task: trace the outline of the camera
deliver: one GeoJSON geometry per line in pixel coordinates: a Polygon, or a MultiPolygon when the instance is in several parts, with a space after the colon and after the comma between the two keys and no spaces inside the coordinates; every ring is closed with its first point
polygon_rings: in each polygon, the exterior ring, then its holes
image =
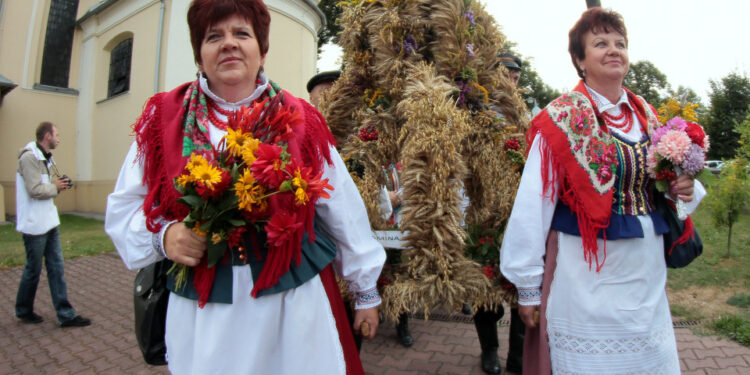
{"type": "Polygon", "coordinates": [[[61,176],[61,179],[67,179],[68,181],[68,187],[71,188],[73,187],[73,181],[65,174],[61,176]]]}

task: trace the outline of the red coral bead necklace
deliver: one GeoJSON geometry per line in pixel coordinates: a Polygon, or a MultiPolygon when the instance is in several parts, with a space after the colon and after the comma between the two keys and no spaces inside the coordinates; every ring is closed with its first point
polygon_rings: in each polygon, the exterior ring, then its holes
{"type": "Polygon", "coordinates": [[[625,133],[629,133],[632,128],[633,124],[633,113],[630,107],[622,103],[621,107],[621,111],[620,115],[614,116],[610,114],[605,111],[600,113],[608,127],[618,129],[625,133]]]}
{"type": "Polygon", "coordinates": [[[215,112],[217,112],[229,118],[235,111],[222,109],[221,107],[212,100],[208,99],[207,102],[207,114],[209,119],[213,125],[219,129],[223,130],[227,129],[228,122],[220,120],[216,115],[215,112]]]}

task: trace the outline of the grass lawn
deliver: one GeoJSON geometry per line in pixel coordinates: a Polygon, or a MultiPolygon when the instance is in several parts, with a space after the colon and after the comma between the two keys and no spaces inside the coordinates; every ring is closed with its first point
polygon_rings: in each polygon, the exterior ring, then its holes
{"type": "MultiPolygon", "coordinates": [[[[99,220],[61,214],[60,236],[64,259],[99,254],[114,251],[114,246],[104,231],[104,223],[99,220]]],[[[6,268],[25,264],[26,258],[22,235],[15,231],[15,225],[1,225],[0,230],[0,267],[6,268]]]]}
{"type": "MultiPolygon", "coordinates": [[[[731,255],[727,255],[727,229],[715,227],[706,208],[699,206],[698,210],[691,216],[702,238],[704,246],[703,254],[684,269],[669,269],[667,285],[671,308],[675,319],[703,320],[702,329],[730,337],[745,345],[750,346],[750,255],[750,208],[741,213],[738,222],[734,224],[732,232],[731,255]]],[[[709,185],[717,178],[712,175],[706,175],[703,183],[709,185]]]]}

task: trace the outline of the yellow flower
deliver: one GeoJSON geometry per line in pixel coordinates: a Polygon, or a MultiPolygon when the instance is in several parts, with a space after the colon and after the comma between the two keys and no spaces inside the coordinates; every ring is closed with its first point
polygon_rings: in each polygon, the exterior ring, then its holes
{"type": "Polygon", "coordinates": [[[305,189],[307,188],[307,182],[301,177],[301,173],[299,167],[295,172],[294,174],[295,176],[292,181],[294,187],[305,189]]]}
{"type": "Polygon", "coordinates": [[[678,116],[687,121],[694,122],[698,122],[695,110],[699,105],[688,102],[687,101],[683,107],[675,98],[668,98],[666,102],[661,105],[658,110],[658,118],[661,123],[665,123],[671,119],[678,116]]]}
{"type": "Polygon", "coordinates": [[[489,95],[487,89],[477,83],[473,83],[472,85],[481,91],[483,95],[483,102],[486,104],[490,103],[489,102],[489,95]]]}
{"type": "Polygon", "coordinates": [[[298,205],[305,205],[308,201],[309,199],[305,190],[301,188],[297,188],[295,192],[295,203],[298,205]]]}
{"type": "Polygon", "coordinates": [[[195,181],[203,183],[208,189],[213,190],[213,185],[221,182],[222,178],[220,170],[212,166],[205,164],[207,165],[201,165],[196,167],[191,171],[191,175],[195,181]]]}
{"type": "Polygon", "coordinates": [[[251,213],[253,205],[260,205],[261,211],[265,206],[265,202],[261,200],[265,192],[263,188],[255,183],[256,181],[249,169],[246,169],[235,184],[235,194],[238,198],[238,208],[246,210],[251,213]]]}
{"type": "Polygon", "coordinates": [[[374,93],[370,100],[369,105],[371,107],[375,106],[375,102],[378,98],[382,96],[382,91],[379,87],[378,89],[376,89],[374,93]]]}
{"type": "Polygon", "coordinates": [[[193,153],[194,154],[191,154],[189,162],[186,164],[185,169],[191,172],[196,168],[202,166],[207,166],[208,164],[207,160],[201,155],[193,153]]]}
{"type": "Polygon", "coordinates": [[[177,178],[177,182],[180,186],[184,187],[188,184],[194,181],[192,175],[188,174],[183,174],[177,178]]]}
{"type": "Polygon", "coordinates": [[[213,244],[219,244],[223,239],[220,233],[213,233],[211,240],[213,244]]]}
{"type": "Polygon", "coordinates": [[[254,153],[258,148],[260,141],[256,139],[252,138],[245,142],[241,150],[241,156],[246,165],[252,164],[256,159],[256,157],[254,153]]]}
{"type": "Polygon", "coordinates": [[[225,138],[227,142],[227,147],[230,152],[231,156],[238,156],[242,155],[246,144],[250,143],[254,140],[256,149],[258,141],[253,138],[251,133],[244,133],[240,130],[234,130],[228,127],[225,138]]]}

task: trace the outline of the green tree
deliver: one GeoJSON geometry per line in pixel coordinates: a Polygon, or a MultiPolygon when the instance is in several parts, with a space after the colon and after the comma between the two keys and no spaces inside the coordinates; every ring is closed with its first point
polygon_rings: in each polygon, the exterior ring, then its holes
{"type": "Polygon", "coordinates": [[[630,69],[622,84],[636,94],[640,95],[649,103],[657,108],[663,100],[661,92],[667,93],[669,86],[666,75],[659,71],[653,63],[645,60],[630,64],[630,69]]]}
{"type": "MultiPolygon", "coordinates": [[[[701,97],[691,88],[679,85],[676,91],[671,88],[669,88],[667,92],[669,97],[677,99],[679,103],[683,107],[689,103],[692,104],[698,104],[698,106],[694,109],[698,118],[701,118],[706,116],[708,110],[703,103],[701,97]]],[[[657,107],[657,103],[651,103],[656,107],[657,107]]]]}
{"type": "Polygon", "coordinates": [[[522,91],[522,96],[530,111],[534,105],[534,100],[540,108],[544,108],[547,104],[561,95],[561,92],[546,84],[533,66],[533,58],[525,57],[520,53],[516,51],[517,43],[506,39],[503,49],[519,57],[522,61],[522,70],[519,78],[518,87],[525,90],[522,91]]]}
{"type": "Polygon", "coordinates": [[[710,81],[711,92],[709,96],[710,100],[710,110],[704,124],[711,139],[711,149],[708,156],[716,159],[723,158],[729,159],[735,157],[735,151],[738,146],[738,138],[733,130],[745,120],[750,102],[750,80],[746,75],[733,72],[718,81],[710,81]]]}
{"type": "Polygon", "coordinates": [[[550,102],[562,94],[559,91],[546,84],[541,77],[528,60],[524,62],[524,65],[519,80],[519,87],[530,90],[522,95],[531,109],[533,106],[533,100],[529,101],[530,98],[536,100],[536,104],[541,108],[543,108],[550,102]]]}
{"type": "Polygon", "coordinates": [[[733,225],[736,223],[740,213],[747,204],[750,199],[750,179],[747,172],[748,162],[743,158],[739,158],[726,163],[716,183],[708,189],[708,193],[703,204],[705,204],[709,210],[714,224],[718,227],[725,227],[728,229],[727,240],[727,256],[731,256],[731,242],[733,225]]]}
{"type": "Polygon", "coordinates": [[[738,125],[734,130],[739,136],[738,145],[736,152],[737,157],[743,158],[749,160],[750,160],[750,106],[748,106],[746,116],[743,122],[738,125]]]}
{"type": "Polygon", "coordinates": [[[322,10],[326,17],[326,25],[318,32],[318,50],[325,44],[329,42],[336,43],[338,42],[338,35],[341,31],[341,27],[338,20],[341,14],[341,8],[336,5],[340,0],[320,0],[317,6],[322,10]]]}

